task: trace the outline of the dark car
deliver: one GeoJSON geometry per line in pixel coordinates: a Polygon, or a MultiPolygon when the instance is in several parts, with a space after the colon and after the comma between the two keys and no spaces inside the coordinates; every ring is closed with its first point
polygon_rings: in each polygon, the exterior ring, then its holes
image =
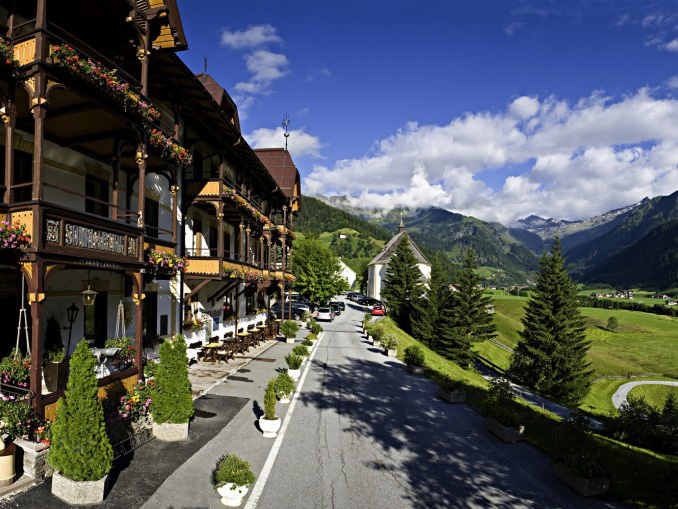
{"type": "Polygon", "coordinates": [[[357,303],[361,306],[367,307],[371,307],[375,305],[382,305],[382,302],[376,299],[367,297],[368,298],[363,298],[357,301],[357,303]]]}
{"type": "MultiPolygon", "coordinates": [[[[304,313],[310,312],[310,307],[305,304],[295,302],[291,302],[292,317],[297,320],[301,319],[304,313]]],[[[271,306],[271,312],[274,318],[282,318],[282,304],[278,302],[271,306]]],[[[289,301],[287,302],[284,309],[286,318],[288,314],[289,301]]]]}
{"type": "Polygon", "coordinates": [[[332,302],[331,301],[330,306],[334,311],[336,316],[341,315],[342,310],[338,303],[336,302],[332,302]]]}
{"type": "Polygon", "coordinates": [[[329,303],[333,306],[336,305],[340,308],[341,311],[345,311],[345,303],[341,301],[333,301],[329,303]]]}

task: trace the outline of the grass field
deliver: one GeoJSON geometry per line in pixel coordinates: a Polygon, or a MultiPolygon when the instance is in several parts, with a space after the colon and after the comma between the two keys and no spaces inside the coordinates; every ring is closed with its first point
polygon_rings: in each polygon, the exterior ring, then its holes
{"type": "MultiPolygon", "coordinates": [[[[669,317],[647,313],[619,310],[607,310],[595,308],[581,308],[582,313],[586,318],[587,338],[592,342],[588,357],[592,365],[593,377],[656,374],[674,376],[678,380],[678,320],[669,317]],[[615,333],[606,328],[607,320],[613,316],[617,318],[619,326],[615,333]]],[[[519,339],[526,298],[502,295],[495,293],[493,297],[495,308],[494,320],[497,327],[497,340],[510,347],[514,347],[519,339]]],[[[625,380],[602,380],[594,384],[591,393],[581,406],[596,413],[607,413],[614,410],[609,399],[614,392],[625,380]]],[[[484,342],[475,346],[477,351],[505,370],[508,366],[510,354],[488,342],[484,342]]]]}

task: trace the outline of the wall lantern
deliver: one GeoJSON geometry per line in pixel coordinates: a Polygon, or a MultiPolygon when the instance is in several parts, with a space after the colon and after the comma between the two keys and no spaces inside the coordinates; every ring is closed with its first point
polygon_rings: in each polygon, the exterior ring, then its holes
{"type": "Polygon", "coordinates": [[[91,290],[90,286],[88,283],[88,288],[81,293],[82,297],[83,304],[86,306],[93,306],[97,295],[96,291],[91,290]]]}

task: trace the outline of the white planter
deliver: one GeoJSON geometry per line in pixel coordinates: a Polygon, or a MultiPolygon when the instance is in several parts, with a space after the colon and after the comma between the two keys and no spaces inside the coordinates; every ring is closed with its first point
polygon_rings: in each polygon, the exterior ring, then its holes
{"type": "Polygon", "coordinates": [[[279,399],[279,403],[284,404],[289,404],[291,400],[289,396],[279,399]]]}
{"type": "Polygon", "coordinates": [[[294,344],[295,342],[295,338],[285,338],[286,345],[287,344],[294,344]]]}
{"type": "Polygon", "coordinates": [[[158,424],[154,421],[152,427],[153,434],[158,440],[171,442],[172,441],[180,441],[188,438],[189,423],[177,424],[168,423],[158,424]]]}
{"type": "Polygon", "coordinates": [[[272,438],[276,437],[279,430],[281,426],[281,419],[277,418],[273,420],[268,420],[262,417],[258,420],[259,426],[263,433],[263,436],[267,438],[272,438]]]}
{"type": "Polygon", "coordinates": [[[59,472],[54,472],[52,479],[52,495],[71,505],[92,505],[101,503],[104,499],[105,488],[108,474],[96,481],[74,481],[63,476],[59,472]]]}
{"type": "Polygon", "coordinates": [[[381,345],[381,342],[377,340],[373,339],[372,341],[372,345],[378,347],[382,346],[381,345]]]}
{"type": "Polygon", "coordinates": [[[226,506],[231,507],[236,507],[240,506],[244,497],[247,493],[250,485],[242,486],[237,486],[232,483],[227,483],[223,486],[216,488],[218,493],[221,497],[221,503],[226,506]]]}
{"type": "Polygon", "coordinates": [[[289,369],[288,368],[288,373],[290,376],[295,382],[298,381],[301,375],[301,369],[295,369],[297,370],[289,369]]]}
{"type": "Polygon", "coordinates": [[[407,368],[410,373],[414,375],[420,375],[424,374],[424,368],[425,367],[417,365],[409,364],[408,363],[407,368]]]}
{"type": "Polygon", "coordinates": [[[388,357],[397,357],[397,350],[393,349],[385,349],[384,352],[388,357]]]}

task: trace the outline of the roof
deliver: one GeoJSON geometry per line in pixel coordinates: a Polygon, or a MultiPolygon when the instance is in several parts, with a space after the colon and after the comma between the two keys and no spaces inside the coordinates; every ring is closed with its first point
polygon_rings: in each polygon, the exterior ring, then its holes
{"type": "Polygon", "coordinates": [[[427,265],[431,265],[430,263],[404,229],[403,227],[386,245],[375,257],[368,265],[387,264],[394,254],[399,243],[403,236],[406,237],[418,263],[427,265]]]}
{"type": "Polygon", "coordinates": [[[355,271],[350,267],[340,258],[339,261],[341,266],[343,270],[347,270],[346,269],[350,271],[355,275],[357,275],[355,271]]]}
{"type": "Polygon", "coordinates": [[[231,116],[231,121],[238,131],[240,131],[240,127],[237,106],[233,100],[223,87],[218,84],[209,74],[200,73],[196,75],[200,82],[202,83],[213,98],[225,112],[231,116]]]}
{"type": "Polygon", "coordinates": [[[283,192],[289,198],[299,197],[301,195],[300,180],[300,175],[293,161],[289,152],[283,148],[259,148],[254,151],[276,181],[283,192]]]}

